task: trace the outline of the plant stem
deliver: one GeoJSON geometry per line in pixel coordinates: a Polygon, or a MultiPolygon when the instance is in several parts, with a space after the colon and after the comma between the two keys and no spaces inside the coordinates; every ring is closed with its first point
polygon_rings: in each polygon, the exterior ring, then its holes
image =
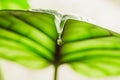
{"type": "Polygon", "coordinates": [[[58,66],[59,68],[61,61],[60,63],[61,54],[60,56],[60,51],[61,45],[60,47],[61,43],[61,42],[60,40],[60,44],[58,40],[58,44],[56,46],[56,51],[54,57],[54,63],[53,63],[55,71],[54,69],[54,80],[57,80],[58,76],[58,66]]]}
{"type": "Polygon", "coordinates": [[[58,65],[55,65],[54,76],[54,80],[57,80],[58,74],[58,65]]]}

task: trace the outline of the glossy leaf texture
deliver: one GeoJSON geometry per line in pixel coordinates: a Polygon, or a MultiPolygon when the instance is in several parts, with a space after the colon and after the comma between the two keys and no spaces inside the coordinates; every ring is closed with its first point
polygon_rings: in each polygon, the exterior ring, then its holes
{"type": "Polygon", "coordinates": [[[16,9],[14,10],[18,9],[20,10],[23,9],[21,10],[26,9],[28,10],[30,8],[29,4],[27,0],[0,0],[0,9],[16,9]]]}
{"type": "Polygon", "coordinates": [[[70,19],[68,19],[65,24],[62,35],[63,45],[61,49],[62,61],[64,63],[68,64],[77,72],[90,77],[98,77],[113,76],[120,75],[120,34],[113,32],[109,30],[105,29],[93,24],[91,24],[87,22],[70,19]]]}
{"type": "Polygon", "coordinates": [[[23,11],[6,11],[2,10],[4,11],[0,11],[0,57],[16,62],[21,64],[30,68],[36,68],[34,69],[41,68],[48,66],[54,60],[53,56],[55,52],[56,46],[55,42],[57,38],[57,32],[54,20],[55,19],[54,15],[50,14],[37,12],[23,11]]]}

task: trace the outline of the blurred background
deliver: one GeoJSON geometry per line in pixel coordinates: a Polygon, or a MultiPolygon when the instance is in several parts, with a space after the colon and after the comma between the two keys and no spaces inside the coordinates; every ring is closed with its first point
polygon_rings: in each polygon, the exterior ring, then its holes
{"type": "MultiPolygon", "coordinates": [[[[31,4],[31,9],[51,9],[56,10],[61,13],[64,14],[69,14],[76,15],[88,21],[106,28],[116,32],[120,33],[120,0],[29,0],[30,6],[31,4]]],[[[5,79],[6,80],[53,80],[53,70],[54,72],[53,66],[51,66],[43,70],[30,70],[23,67],[15,63],[3,60],[2,59],[2,64],[1,62],[3,75],[5,79]]],[[[58,80],[120,80],[120,76],[116,77],[109,77],[97,79],[92,79],[85,77],[82,75],[77,74],[77,73],[70,69],[70,67],[66,65],[61,65],[63,66],[60,66],[58,75],[58,80]]]]}

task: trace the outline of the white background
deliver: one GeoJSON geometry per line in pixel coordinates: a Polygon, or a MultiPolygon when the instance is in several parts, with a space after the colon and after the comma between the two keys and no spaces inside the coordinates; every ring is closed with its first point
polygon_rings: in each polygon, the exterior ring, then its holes
{"type": "MultiPolygon", "coordinates": [[[[56,10],[62,13],[63,14],[71,14],[80,16],[84,16],[85,19],[88,19],[88,21],[91,21],[96,24],[109,29],[117,32],[120,33],[120,1],[118,0],[30,0],[31,8],[33,9],[38,8],[47,9],[51,9],[56,10]]],[[[4,72],[5,78],[5,80],[53,80],[53,70],[54,72],[53,66],[48,67],[47,69],[35,71],[36,70],[30,70],[23,67],[17,64],[11,62],[5,61],[2,62],[2,67],[4,72]]],[[[72,70],[71,70],[69,66],[65,65],[64,65],[59,68],[59,75],[58,80],[120,80],[120,77],[112,77],[97,79],[91,79],[83,76],[76,73],[72,70]]]]}

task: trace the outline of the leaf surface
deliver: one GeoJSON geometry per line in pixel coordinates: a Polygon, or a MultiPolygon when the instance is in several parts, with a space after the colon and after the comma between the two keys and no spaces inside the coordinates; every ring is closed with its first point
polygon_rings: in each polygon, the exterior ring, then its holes
{"type": "Polygon", "coordinates": [[[21,9],[29,9],[30,7],[27,1],[28,0],[0,0],[0,9],[16,9],[14,10],[18,9],[16,10],[21,9]]]}
{"type": "Polygon", "coordinates": [[[54,19],[54,15],[49,14],[45,13],[24,11],[0,11],[0,57],[5,58],[9,60],[16,61],[14,62],[20,63],[28,67],[35,68],[39,68],[49,64],[49,63],[53,62],[54,58],[53,57],[55,56],[53,56],[55,52],[56,46],[55,42],[57,38],[57,31],[55,25],[54,19]]]}
{"type": "Polygon", "coordinates": [[[64,29],[62,35],[63,45],[61,50],[62,58],[62,62],[68,64],[76,71],[82,74],[92,77],[100,77],[107,76],[120,75],[120,39],[120,34],[118,34],[109,30],[105,29],[93,24],[88,23],[83,21],[79,21],[70,19],[68,19],[65,24],[64,29]]]}

